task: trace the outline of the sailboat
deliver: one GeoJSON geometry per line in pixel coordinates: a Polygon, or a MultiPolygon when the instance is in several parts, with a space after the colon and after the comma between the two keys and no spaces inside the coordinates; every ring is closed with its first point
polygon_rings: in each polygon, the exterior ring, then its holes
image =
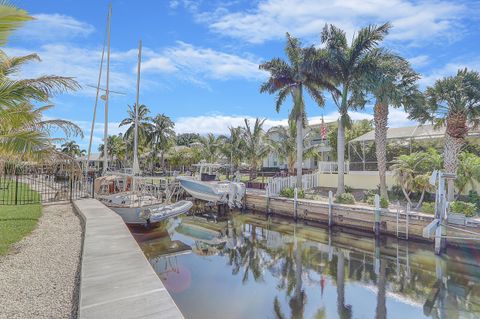
{"type": "MultiPolygon", "coordinates": [[[[95,179],[94,187],[95,197],[122,217],[126,224],[151,226],[161,222],[169,218],[188,212],[193,205],[193,202],[182,200],[175,203],[167,203],[171,200],[168,195],[163,203],[163,195],[154,184],[145,184],[146,177],[140,177],[140,172],[138,160],[138,115],[141,61],[142,43],[140,39],[139,43],[135,113],[134,131],[133,168],[120,171],[108,171],[108,164],[107,140],[108,134],[108,113],[109,89],[110,39],[111,7],[109,7],[107,26],[107,41],[108,45],[107,54],[107,66],[105,98],[105,119],[104,142],[104,159],[103,176],[95,179]]],[[[101,78],[101,69],[100,72],[97,90],[97,98],[95,103],[94,118],[95,119],[96,108],[98,100],[98,94],[101,78]]],[[[101,67],[102,69],[103,61],[103,52],[102,57],[101,67]]],[[[93,133],[93,123],[92,126],[91,140],[93,133]]],[[[91,144],[88,149],[90,155],[91,144]]]]}

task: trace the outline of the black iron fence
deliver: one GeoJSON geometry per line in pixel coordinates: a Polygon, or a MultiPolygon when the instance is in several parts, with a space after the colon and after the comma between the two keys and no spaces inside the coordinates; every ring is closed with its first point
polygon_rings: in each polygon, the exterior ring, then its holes
{"type": "Polygon", "coordinates": [[[91,196],[93,183],[93,177],[86,177],[77,170],[54,167],[23,166],[21,167],[7,167],[3,169],[0,175],[0,205],[22,205],[40,203],[47,203],[63,201],[68,201],[91,196]]]}

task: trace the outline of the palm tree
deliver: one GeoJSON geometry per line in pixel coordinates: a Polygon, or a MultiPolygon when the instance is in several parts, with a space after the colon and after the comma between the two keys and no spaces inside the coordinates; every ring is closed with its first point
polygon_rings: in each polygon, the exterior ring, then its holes
{"type": "Polygon", "coordinates": [[[326,25],[323,30],[321,36],[321,41],[325,45],[327,52],[327,64],[333,75],[337,88],[338,96],[333,95],[333,99],[338,109],[340,116],[338,123],[338,141],[337,148],[338,170],[338,176],[337,195],[344,193],[345,189],[344,178],[345,156],[345,127],[349,127],[351,122],[348,112],[363,107],[366,103],[364,93],[363,80],[366,74],[373,72],[376,68],[376,62],[379,54],[378,50],[374,50],[377,46],[379,42],[383,40],[391,27],[388,22],[379,26],[373,25],[363,28],[354,36],[350,45],[348,42],[344,31],[332,25],[326,25]]]}
{"type": "MultiPolygon", "coordinates": [[[[465,139],[470,129],[477,127],[480,122],[480,74],[475,71],[470,71],[464,69],[458,71],[456,75],[437,80],[433,87],[428,87],[425,93],[426,99],[426,105],[419,105],[409,108],[411,118],[425,122],[432,122],[437,127],[446,126],[445,136],[444,157],[444,169],[446,173],[456,174],[458,169],[460,152],[465,143],[465,139]]],[[[454,179],[448,179],[447,200],[454,201],[454,179]]]]}
{"type": "Polygon", "coordinates": [[[214,163],[219,159],[220,155],[220,149],[222,142],[222,137],[220,136],[215,136],[214,134],[210,133],[206,136],[201,138],[199,143],[203,146],[201,150],[203,159],[210,163],[214,163]]]}
{"type": "MultiPolygon", "coordinates": [[[[279,126],[273,127],[266,133],[275,151],[281,160],[286,160],[289,174],[293,176],[295,164],[297,159],[296,134],[296,123],[289,121],[289,127],[279,126]]],[[[315,131],[311,130],[305,134],[302,142],[304,151],[303,154],[303,158],[310,158],[318,155],[318,153],[310,143],[315,131]]]]}
{"type": "Polygon", "coordinates": [[[11,4],[6,0],[2,0],[0,3],[0,46],[4,46],[7,42],[8,38],[12,32],[22,26],[25,22],[33,19],[26,11],[18,8],[11,4]]]}
{"type": "MultiPolygon", "coordinates": [[[[127,146],[125,141],[122,137],[121,135],[109,135],[107,139],[108,151],[108,157],[111,159],[117,160],[120,164],[124,165],[122,159],[124,159],[126,155],[127,146]]],[[[98,150],[101,154],[102,158],[104,155],[104,145],[100,143],[98,150]]]]}
{"type": "Polygon", "coordinates": [[[472,153],[462,152],[459,157],[459,164],[457,172],[457,177],[455,181],[455,185],[458,191],[458,196],[463,193],[467,185],[470,185],[473,190],[475,187],[475,182],[480,182],[480,157],[472,153]]]}
{"type": "MultiPolygon", "coordinates": [[[[276,100],[276,111],[279,112],[287,97],[290,95],[293,101],[293,106],[289,118],[296,123],[297,177],[297,187],[302,187],[303,138],[303,129],[306,124],[306,116],[304,98],[304,89],[312,97],[319,106],[324,106],[324,98],[322,92],[325,88],[337,92],[329,77],[324,75],[324,69],[319,67],[313,72],[312,64],[314,60],[320,56],[317,52],[314,47],[302,48],[299,40],[291,36],[287,33],[287,39],[285,48],[285,52],[288,58],[288,63],[279,58],[275,58],[260,65],[259,68],[270,72],[270,78],[261,85],[260,92],[262,93],[267,92],[271,94],[277,93],[276,100]]],[[[323,64],[317,63],[318,67],[323,64]]]]}
{"type": "Polygon", "coordinates": [[[69,155],[73,157],[78,157],[84,155],[86,151],[85,150],[81,150],[79,145],[74,141],[67,141],[61,145],[61,152],[69,155]]]}
{"type": "Polygon", "coordinates": [[[244,156],[245,146],[245,141],[243,138],[243,131],[241,127],[229,127],[230,135],[228,136],[221,136],[223,142],[220,150],[225,158],[229,159],[231,166],[230,170],[234,170],[239,167],[244,156]]]}
{"type": "Polygon", "coordinates": [[[263,160],[268,154],[273,149],[266,138],[265,133],[263,129],[263,125],[265,121],[258,118],[257,117],[254,124],[252,128],[248,119],[245,119],[245,126],[243,129],[243,136],[245,143],[245,157],[249,163],[250,169],[250,179],[253,179],[253,176],[257,171],[263,160]]]}
{"type": "Polygon", "coordinates": [[[374,114],[376,154],[380,181],[380,197],[388,199],[388,195],[386,182],[387,160],[387,156],[386,152],[387,142],[388,118],[389,106],[398,107],[405,106],[405,108],[409,108],[411,104],[419,100],[420,93],[415,82],[420,78],[418,74],[412,70],[408,62],[399,56],[385,52],[380,55],[377,61],[377,68],[372,72],[367,73],[366,83],[368,91],[372,93],[375,98],[374,114]]]}
{"type": "Polygon", "coordinates": [[[173,143],[175,138],[174,123],[170,118],[164,114],[159,114],[153,118],[152,125],[149,134],[149,140],[151,144],[152,156],[152,171],[154,164],[154,160],[159,150],[161,154],[161,165],[163,170],[165,169],[165,165],[164,156],[165,152],[171,147],[173,143]]]}
{"type": "MultiPolygon", "coordinates": [[[[149,133],[151,128],[151,117],[147,116],[150,112],[148,107],[142,104],[138,110],[138,135],[139,141],[146,142],[149,133]]],[[[125,126],[126,125],[130,125],[124,135],[124,138],[128,140],[133,137],[135,128],[135,112],[136,104],[134,104],[132,108],[132,106],[128,105],[128,111],[127,109],[128,117],[124,119],[120,122],[119,127],[125,126]]]]}

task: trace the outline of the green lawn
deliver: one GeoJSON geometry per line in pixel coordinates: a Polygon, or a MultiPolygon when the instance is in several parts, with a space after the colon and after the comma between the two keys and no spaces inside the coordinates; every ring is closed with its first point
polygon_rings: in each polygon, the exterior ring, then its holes
{"type": "Polygon", "coordinates": [[[18,199],[27,202],[37,203],[36,204],[20,205],[1,205],[3,203],[7,203],[14,202],[16,189],[15,182],[12,181],[9,183],[3,180],[0,186],[4,186],[0,189],[0,256],[5,255],[9,250],[12,244],[20,240],[34,229],[41,215],[41,205],[39,204],[40,196],[37,192],[31,190],[25,183],[18,183],[18,199]],[[8,185],[8,188],[4,187],[8,185]]]}
{"type": "Polygon", "coordinates": [[[31,205],[4,206],[0,206],[0,257],[9,251],[11,245],[30,233],[35,227],[41,215],[41,204],[33,204],[31,205]]]}
{"type": "Polygon", "coordinates": [[[30,189],[30,188],[26,183],[19,182],[17,186],[14,180],[8,179],[4,179],[0,178],[0,204],[14,204],[16,196],[18,202],[24,204],[31,204],[40,202],[40,195],[36,192],[30,189]],[[17,190],[18,194],[16,195],[17,190]]]}

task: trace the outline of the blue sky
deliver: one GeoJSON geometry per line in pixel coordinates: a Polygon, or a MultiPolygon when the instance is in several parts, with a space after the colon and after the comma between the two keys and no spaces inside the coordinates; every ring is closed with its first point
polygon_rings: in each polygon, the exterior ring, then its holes
{"type": "MultiPolygon", "coordinates": [[[[384,45],[410,60],[415,69],[422,74],[421,87],[430,86],[436,79],[455,73],[460,66],[480,70],[480,1],[454,1],[369,0],[365,1],[282,0],[233,1],[201,0],[122,1],[112,1],[113,12],[112,27],[111,89],[127,93],[123,96],[111,94],[109,123],[110,133],[123,132],[117,125],[125,116],[128,104],[133,104],[135,97],[136,63],[138,40],[142,39],[144,48],[140,102],[149,106],[153,114],[164,113],[176,121],[176,132],[223,133],[232,125],[241,125],[244,117],[267,117],[267,126],[286,122],[291,102],[287,102],[280,113],[274,111],[274,96],[259,94],[259,87],[266,75],[258,69],[258,64],[274,57],[284,57],[283,51],[285,32],[301,38],[304,44],[320,44],[319,35],[325,23],[332,23],[346,30],[350,38],[358,28],[371,23],[392,22],[393,28],[384,45]]],[[[22,76],[26,77],[53,74],[75,77],[83,87],[81,91],[56,97],[53,101],[57,106],[48,116],[66,118],[76,122],[89,134],[95,90],[85,85],[96,85],[106,20],[108,1],[90,0],[77,1],[65,0],[20,1],[14,2],[37,19],[14,34],[5,50],[12,55],[21,55],[37,51],[43,62],[30,64],[24,68],[22,76]]],[[[307,98],[307,112],[313,123],[323,115],[328,120],[335,120],[337,116],[335,106],[329,102],[322,110],[307,98]]],[[[392,110],[390,126],[400,126],[410,124],[402,110],[392,110]]],[[[101,143],[103,128],[103,113],[100,109],[94,133],[94,147],[101,143]]],[[[371,107],[367,106],[365,110],[351,114],[354,119],[371,118],[371,107]]],[[[88,145],[86,139],[78,141],[84,149],[88,145]]]]}

